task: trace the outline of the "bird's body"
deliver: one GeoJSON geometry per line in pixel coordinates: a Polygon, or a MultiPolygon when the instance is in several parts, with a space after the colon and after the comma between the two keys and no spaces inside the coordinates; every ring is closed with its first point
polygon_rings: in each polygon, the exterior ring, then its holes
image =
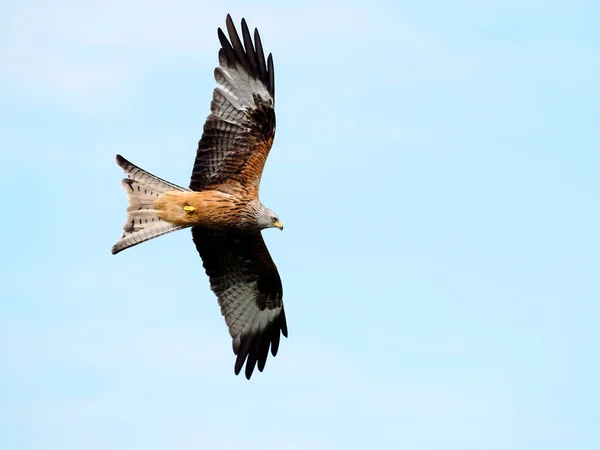
{"type": "Polygon", "coordinates": [[[237,189],[230,192],[225,192],[218,190],[209,190],[207,191],[169,191],[159,196],[155,201],[153,206],[159,218],[175,225],[188,227],[199,226],[222,231],[260,231],[257,216],[261,203],[255,199],[250,199],[237,189]]]}
{"type": "Polygon", "coordinates": [[[280,276],[261,235],[261,230],[274,227],[284,229],[275,213],[260,202],[258,195],[261,177],[275,135],[274,88],[274,74],[272,56],[265,58],[259,34],[254,29],[254,41],[243,18],[241,40],[229,15],[226,22],[229,39],[218,29],[220,43],[219,64],[214,73],[217,86],[214,90],[210,113],[205,122],[202,137],[199,142],[189,188],[185,188],[156,177],[117,154],[117,162],[128,177],[121,182],[129,201],[123,236],[112,248],[113,254],[176,230],[191,228],[193,241],[198,251],[232,338],[234,352],[237,356],[234,370],[237,375],[246,364],[245,375],[249,379],[255,367],[263,371],[269,351],[275,356],[278,350],[281,334],[287,337],[287,324],[282,301],[283,291],[280,276]]]}

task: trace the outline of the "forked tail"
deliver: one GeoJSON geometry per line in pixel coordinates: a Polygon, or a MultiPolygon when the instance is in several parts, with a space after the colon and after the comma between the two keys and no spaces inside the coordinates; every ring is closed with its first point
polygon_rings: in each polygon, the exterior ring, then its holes
{"type": "Polygon", "coordinates": [[[111,253],[115,254],[123,250],[154,238],[184,228],[160,219],[154,207],[154,201],[162,194],[169,191],[184,191],[188,190],[159,178],[134,165],[118,154],[116,160],[118,164],[130,178],[123,179],[121,183],[128,197],[129,205],[127,209],[127,219],[123,227],[124,232],[121,238],[112,248],[111,253]]]}

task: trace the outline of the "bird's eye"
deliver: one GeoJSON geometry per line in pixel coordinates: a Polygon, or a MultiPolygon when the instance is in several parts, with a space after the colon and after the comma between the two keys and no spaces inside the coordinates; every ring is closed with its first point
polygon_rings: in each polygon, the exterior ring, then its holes
{"type": "Polygon", "coordinates": [[[276,223],[278,221],[277,217],[273,217],[272,220],[273,223],[276,223]]]}

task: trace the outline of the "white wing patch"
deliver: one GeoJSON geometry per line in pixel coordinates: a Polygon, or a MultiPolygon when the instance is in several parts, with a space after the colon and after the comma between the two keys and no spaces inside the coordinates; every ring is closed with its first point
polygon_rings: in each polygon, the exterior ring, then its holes
{"type": "Polygon", "coordinates": [[[217,82],[217,89],[237,110],[242,111],[255,108],[256,106],[254,99],[254,95],[259,95],[266,103],[274,101],[272,97],[262,82],[250,76],[243,67],[236,65],[236,70],[229,69],[221,65],[215,71],[215,78],[217,82]]]}
{"type": "Polygon", "coordinates": [[[230,335],[233,339],[234,348],[238,348],[241,343],[241,336],[248,333],[257,334],[266,329],[269,324],[281,314],[281,307],[261,310],[258,308],[256,295],[257,291],[257,282],[250,283],[238,283],[231,286],[219,296],[219,303],[221,308],[221,312],[228,326],[230,335]]]}

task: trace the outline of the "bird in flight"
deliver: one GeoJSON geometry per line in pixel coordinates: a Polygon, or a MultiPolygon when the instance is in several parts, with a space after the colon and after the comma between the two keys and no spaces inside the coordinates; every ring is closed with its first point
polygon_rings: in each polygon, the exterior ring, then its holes
{"type": "Polygon", "coordinates": [[[221,47],[218,54],[219,64],[214,71],[216,86],[195,158],[189,188],[184,188],[156,177],[117,154],[116,161],[128,177],[121,182],[129,201],[123,235],[112,248],[113,254],[176,230],[191,228],[192,237],[230,333],[236,358],[234,371],[237,376],[245,363],[245,376],[249,380],[255,367],[262,373],[270,350],[273,356],[277,355],[281,333],[287,338],[287,327],[282,298],[283,293],[280,276],[261,235],[261,230],[268,228],[284,229],[279,217],[259,201],[259,188],[262,172],[273,142],[275,131],[274,90],[274,72],[272,54],[266,60],[258,29],[251,35],[245,20],[241,22],[241,40],[231,18],[227,14],[226,27],[229,37],[219,28],[218,37],[221,47]]]}

